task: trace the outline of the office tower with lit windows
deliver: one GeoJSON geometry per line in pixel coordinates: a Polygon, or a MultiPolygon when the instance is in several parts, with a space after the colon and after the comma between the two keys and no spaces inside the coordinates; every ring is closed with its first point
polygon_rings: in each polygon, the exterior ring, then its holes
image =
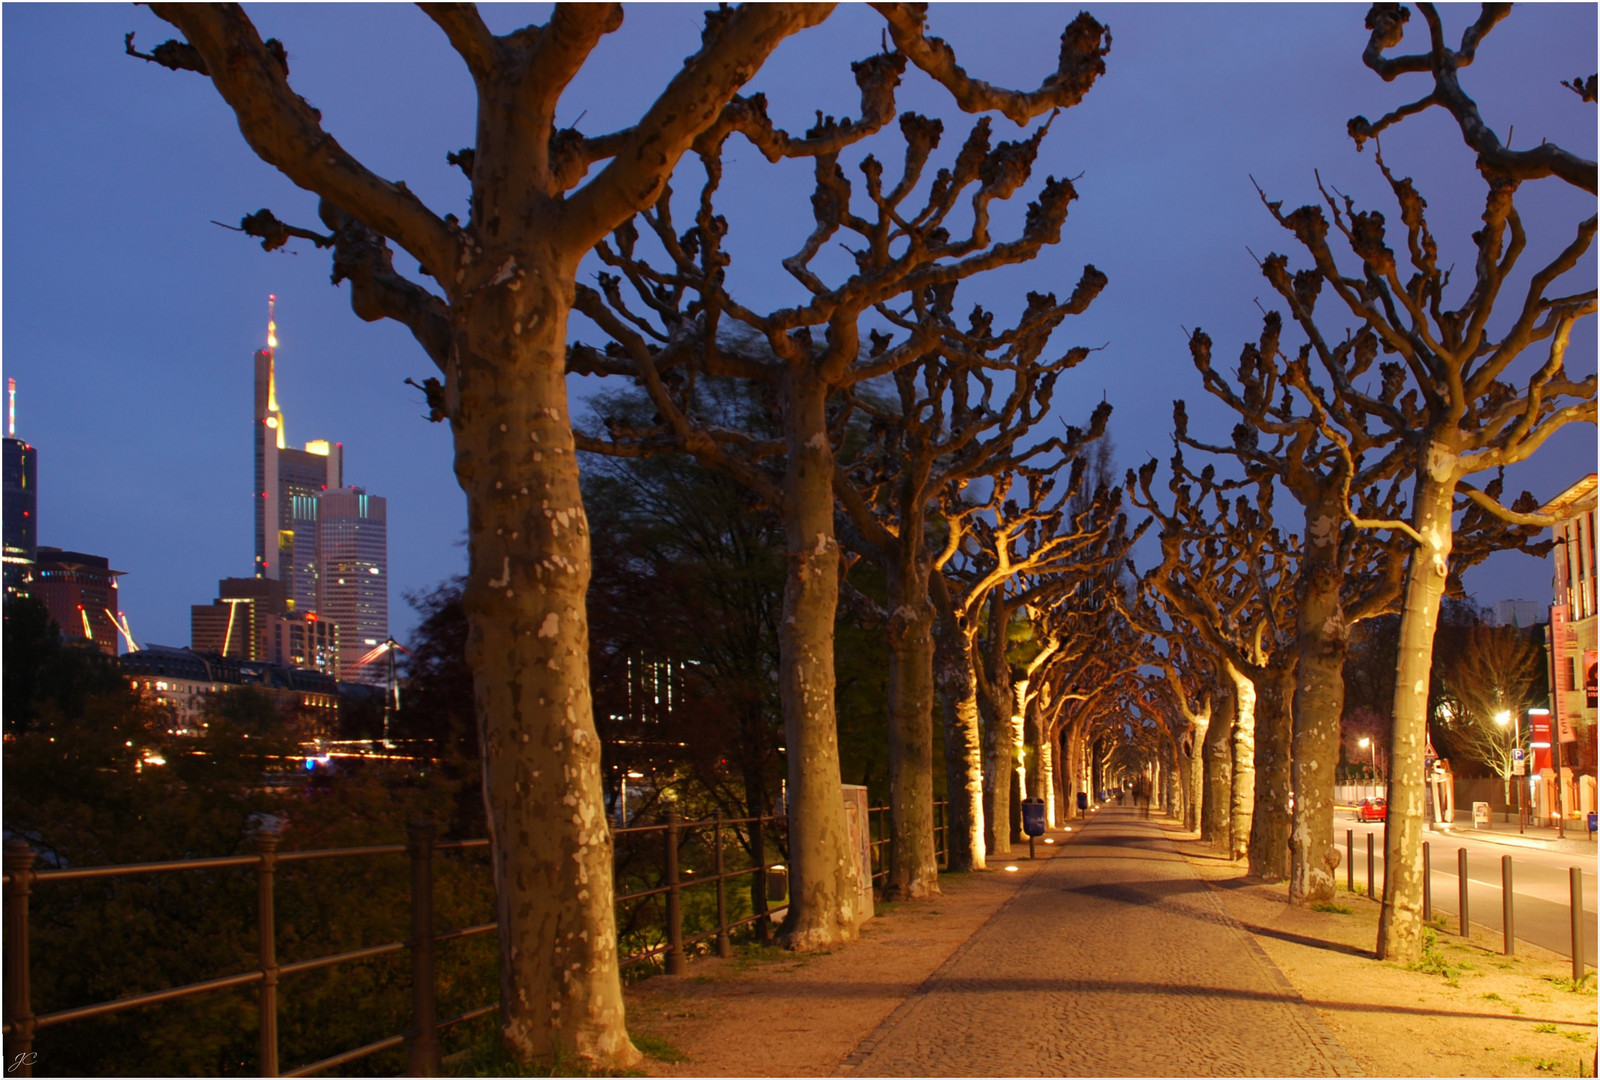
{"type": "MultiPolygon", "coordinates": [[[[381,665],[363,669],[355,661],[388,638],[386,501],[359,488],[345,488],[342,443],[318,439],[297,450],[288,445],[284,418],[277,399],[275,372],[276,339],[275,296],[269,298],[267,346],[254,354],[254,460],[255,578],[280,583],[274,607],[263,607],[260,622],[252,632],[263,657],[278,663],[314,668],[351,679],[378,675],[381,665]]],[[[200,650],[202,639],[213,650],[228,598],[225,592],[213,606],[194,608],[195,648],[200,650]]]]}
{"type": "Polygon", "coordinates": [[[306,443],[303,450],[287,446],[285,419],[277,403],[275,377],[275,296],[269,298],[268,346],[255,352],[253,448],[255,480],[255,576],[283,582],[290,609],[315,612],[318,586],[318,562],[316,553],[317,501],[323,491],[343,487],[342,444],[318,439],[306,443]]]}
{"type": "Polygon", "coordinates": [[[377,678],[382,674],[382,665],[371,665],[363,671],[356,662],[388,638],[388,584],[386,500],[356,487],[323,492],[319,500],[318,539],[319,589],[317,614],[337,624],[340,636],[340,667],[346,679],[377,678]]]}
{"type": "Polygon", "coordinates": [[[8,380],[7,433],[3,443],[3,502],[0,506],[0,513],[3,517],[3,584],[6,597],[27,593],[34,574],[37,546],[37,451],[33,446],[15,436],[15,379],[8,380]]]}

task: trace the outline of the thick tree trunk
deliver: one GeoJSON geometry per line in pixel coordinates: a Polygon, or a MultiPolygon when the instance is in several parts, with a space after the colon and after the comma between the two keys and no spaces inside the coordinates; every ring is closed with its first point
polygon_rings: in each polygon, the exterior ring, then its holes
{"type": "Polygon", "coordinates": [[[1249,854],[1250,872],[1269,882],[1284,881],[1289,875],[1289,840],[1292,822],[1289,800],[1291,792],[1292,718],[1291,710],[1293,670],[1271,665],[1257,686],[1256,719],[1256,788],[1249,854]]]}
{"type": "Polygon", "coordinates": [[[1388,819],[1385,831],[1386,884],[1376,948],[1378,958],[1407,964],[1419,960],[1423,946],[1421,853],[1422,833],[1427,816],[1424,762],[1427,739],[1427,707],[1433,643],[1453,540],[1451,516],[1454,490],[1454,456],[1430,445],[1414,496],[1412,524],[1424,541],[1411,552],[1406,580],[1389,751],[1388,819]]]}
{"type": "Polygon", "coordinates": [[[984,834],[983,776],[977,684],[969,653],[959,634],[951,633],[955,644],[940,643],[941,668],[940,685],[944,703],[943,713],[949,811],[948,850],[948,869],[952,873],[986,869],[984,834]]]}
{"type": "Polygon", "coordinates": [[[574,269],[553,256],[477,293],[454,310],[454,352],[449,378],[456,476],[468,499],[470,567],[464,596],[483,769],[483,789],[493,855],[500,939],[501,1029],[508,1046],[519,1058],[583,1060],[624,1069],[640,1059],[625,1030],[612,900],[613,855],[599,770],[600,754],[589,689],[585,596],[590,574],[590,542],[569,421],[564,359],[574,269]]]}
{"type": "Polygon", "coordinates": [[[843,806],[835,708],[834,631],[838,594],[839,549],[834,535],[833,456],[825,419],[826,386],[798,363],[787,376],[784,423],[787,454],[783,514],[787,552],[787,570],[780,638],[780,690],[786,731],[790,833],[790,905],[779,939],[786,948],[808,952],[854,938],[862,916],[857,861],[851,845],[843,806]]]}
{"type": "Polygon", "coordinates": [[[1290,903],[1309,906],[1334,899],[1340,855],[1334,836],[1334,787],[1339,754],[1344,695],[1343,668],[1349,637],[1341,600],[1342,578],[1339,549],[1342,516],[1334,505],[1306,508],[1306,539],[1297,591],[1298,624],[1297,631],[1298,668],[1293,703],[1293,747],[1292,784],[1295,795],[1290,860],[1290,903]]]}
{"type": "Polygon", "coordinates": [[[1219,687],[1213,694],[1211,718],[1202,749],[1204,777],[1204,789],[1201,814],[1201,839],[1225,850],[1230,846],[1230,805],[1232,785],[1232,761],[1231,746],[1235,717],[1233,691],[1219,687]]]}
{"type": "Polygon", "coordinates": [[[933,813],[932,719],[934,700],[934,607],[929,599],[928,570],[914,562],[910,565],[893,564],[888,570],[887,593],[891,614],[888,630],[889,656],[888,685],[890,801],[893,856],[884,895],[889,900],[917,899],[939,894],[933,813]]]}
{"type": "Polygon", "coordinates": [[[1010,711],[1009,678],[1004,687],[993,687],[994,693],[980,694],[980,711],[983,721],[983,738],[984,820],[988,824],[985,839],[987,855],[1009,854],[1011,850],[1011,795],[1014,778],[1012,725],[1010,711]]]}
{"type": "Polygon", "coordinates": [[[1188,752],[1184,759],[1186,800],[1184,824],[1186,830],[1199,833],[1201,829],[1201,810],[1204,799],[1204,783],[1206,769],[1204,759],[1206,740],[1211,728],[1212,714],[1212,704],[1208,700],[1199,713],[1192,719],[1193,729],[1188,752]]]}
{"type": "Polygon", "coordinates": [[[1047,828],[1056,829],[1060,786],[1054,736],[1041,737],[1039,752],[1039,770],[1044,781],[1041,796],[1045,801],[1045,820],[1047,828]]]}
{"type": "Polygon", "coordinates": [[[1255,722],[1256,690],[1253,682],[1229,662],[1227,669],[1234,686],[1235,715],[1231,743],[1232,752],[1230,802],[1230,857],[1236,860],[1249,854],[1255,803],[1255,722]]]}

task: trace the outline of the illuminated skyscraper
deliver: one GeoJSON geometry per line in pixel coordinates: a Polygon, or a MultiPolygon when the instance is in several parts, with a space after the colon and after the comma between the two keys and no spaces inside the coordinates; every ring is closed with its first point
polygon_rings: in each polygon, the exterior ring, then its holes
{"type": "Polygon", "coordinates": [[[28,443],[15,437],[15,379],[8,381],[7,430],[3,445],[3,503],[0,507],[3,523],[4,592],[8,596],[27,591],[32,580],[37,551],[37,450],[28,443]]]}
{"type": "Polygon", "coordinates": [[[318,547],[320,586],[317,612],[321,618],[332,620],[339,627],[340,667],[344,679],[361,679],[380,675],[379,665],[363,671],[355,662],[388,638],[388,584],[385,498],[367,494],[361,487],[324,492],[319,500],[318,547]]]}
{"type": "MultiPolygon", "coordinates": [[[[313,439],[301,451],[287,446],[284,417],[275,394],[275,297],[269,297],[268,345],[254,354],[255,578],[281,582],[276,609],[262,611],[260,648],[283,663],[297,663],[295,656],[316,657],[303,664],[356,680],[365,676],[354,660],[388,638],[386,500],[344,485],[342,443],[313,439]]],[[[218,634],[223,611],[195,608],[197,649],[202,621],[208,646],[218,634]]]]}
{"type": "Polygon", "coordinates": [[[313,439],[300,451],[287,446],[284,418],[277,404],[275,381],[275,295],[269,298],[268,345],[255,353],[254,406],[255,576],[283,581],[288,602],[296,610],[315,610],[317,593],[316,502],[322,491],[343,487],[342,444],[313,439]]]}

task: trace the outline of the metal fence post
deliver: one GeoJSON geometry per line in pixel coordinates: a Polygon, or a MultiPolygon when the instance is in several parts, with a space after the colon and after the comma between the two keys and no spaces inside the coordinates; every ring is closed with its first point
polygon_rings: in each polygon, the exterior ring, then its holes
{"type": "Polygon", "coordinates": [[[1585,967],[1583,956],[1584,935],[1583,930],[1583,894],[1581,870],[1577,867],[1571,867],[1569,871],[1570,893],[1570,917],[1572,952],[1572,977],[1575,983],[1583,978],[1585,967]]]}
{"type": "Polygon", "coordinates": [[[1347,849],[1346,856],[1347,878],[1347,892],[1354,892],[1354,860],[1353,829],[1347,829],[1347,849]]]}
{"type": "Polygon", "coordinates": [[[10,1075],[31,1078],[34,1056],[32,1052],[35,1018],[31,1005],[29,945],[29,907],[36,855],[25,841],[11,840],[4,844],[4,869],[9,878],[5,886],[4,973],[4,1020],[13,1029],[5,1044],[6,1064],[16,1064],[10,1075]]]}
{"type": "Polygon", "coordinates": [[[720,809],[716,813],[714,829],[714,870],[716,878],[718,931],[716,940],[718,956],[727,959],[732,953],[728,927],[724,873],[723,832],[723,815],[720,809]]]}
{"type": "Polygon", "coordinates": [[[666,875],[668,890],[666,894],[667,920],[667,949],[665,957],[665,972],[670,975],[682,974],[684,969],[682,943],[681,900],[679,878],[678,849],[680,826],[676,811],[669,809],[667,813],[667,822],[664,834],[666,875]]]}
{"type": "Polygon", "coordinates": [[[428,820],[415,820],[408,824],[408,851],[411,868],[412,1027],[408,1040],[407,1073],[413,1076],[436,1076],[441,1066],[438,1035],[435,972],[435,937],[433,911],[433,879],[432,860],[434,841],[434,826],[428,820]]]}
{"type": "Polygon", "coordinates": [[[1376,875],[1375,868],[1374,835],[1369,832],[1366,836],[1366,886],[1369,899],[1380,900],[1380,895],[1377,891],[1375,879],[1376,875]]]}
{"type": "Polygon", "coordinates": [[[1466,938],[1470,936],[1469,899],[1468,854],[1466,848],[1462,847],[1458,851],[1458,873],[1460,936],[1466,938]]]}
{"type": "Polygon", "coordinates": [[[1512,956],[1515,952],[1515,936],[1513,902],[1513,857],[1509,854],[1502,856],[1503,955],[1512,956]]]}
{"type": "Polygon", "coordinates": [[[263,976],[258,997],[260,1074],[263,1078],[279,1076],[277,1018],[277,983],[279,971],[275,956],[275,932],[274,899],[276,849],[281,839],[275,830],[262,829],[255,834],[255,847],[259,857],[257,872],[258,898],[258,964],[263,976]]]}
{"type": "Polygon", "coordinates": [[[1433,915],[1432,908],[1431,865],[1431,855],[1429,842],[1423,841],[1422,846],[1423,880],[1423,918],[1425,923],[1431,923],[1433,915]]]}

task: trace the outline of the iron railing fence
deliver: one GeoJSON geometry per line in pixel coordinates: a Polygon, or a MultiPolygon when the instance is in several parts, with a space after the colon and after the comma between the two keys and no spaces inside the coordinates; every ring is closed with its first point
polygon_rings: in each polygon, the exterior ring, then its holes
{"type": "MultiPolygon", "coordinates": [[[[435,1075],[441,1066],[440,1032],[498,1011],[495,1003],[438,1018],[438,947],[497,931],[493,920],[439,933],[434,923],[435,855],[460,855],[489,847],[487,839],[437,841],[430,823],[413,822],[406,843],[300,851],[279,851],[280,835],[265,831],[254,837],[254,854],[86,868],[36,868],[37,855],[22,841],[7,842],[4,855],[4,1017],[5,1055],[10,1075],[32,1076],[35,1034],[53,1027],[213,993],[255,987],[260,1076],[310,1076],[403,1047],[408,1075],[435,1075]],[[197,872],[255,869],[256,917],[255,968],[198,982],[37,1014],[33,1012],[29,906],[35,886],[197,872]],[[289,963],[279,963],[278,879],[283,868],[320,861],[399,856],[409,859],[410,933],[407,940],[365,946],[289,963]],[[284,1071],[280,1064],[280,991],[284,978],[399,954],[410,949],[411,1012],[409,1030],[284,1071]]],[[[681,973],[691,951],[730,955],[733,935],[747,928],[766,939],[787,908],[787,867],[768,856],[781,851],[788,827],[785,817],[713,818],[684,822],[671,811],[661,824],[624,826],[613,830],[618,937],[623,968],[656,962],[669,974],[681,973]],[[727,869],[729,848],[742,849],[744,866],[727,869]],[[749,889],[729,890],[727,883],[749,877],[749,889]]],[[[887,806],[868,810],[873,884],[886,882],[893,853],[887,806]]],[[[935,804],[936,846],[941,867],[948,864],[946,804],[935,804]]]]}

